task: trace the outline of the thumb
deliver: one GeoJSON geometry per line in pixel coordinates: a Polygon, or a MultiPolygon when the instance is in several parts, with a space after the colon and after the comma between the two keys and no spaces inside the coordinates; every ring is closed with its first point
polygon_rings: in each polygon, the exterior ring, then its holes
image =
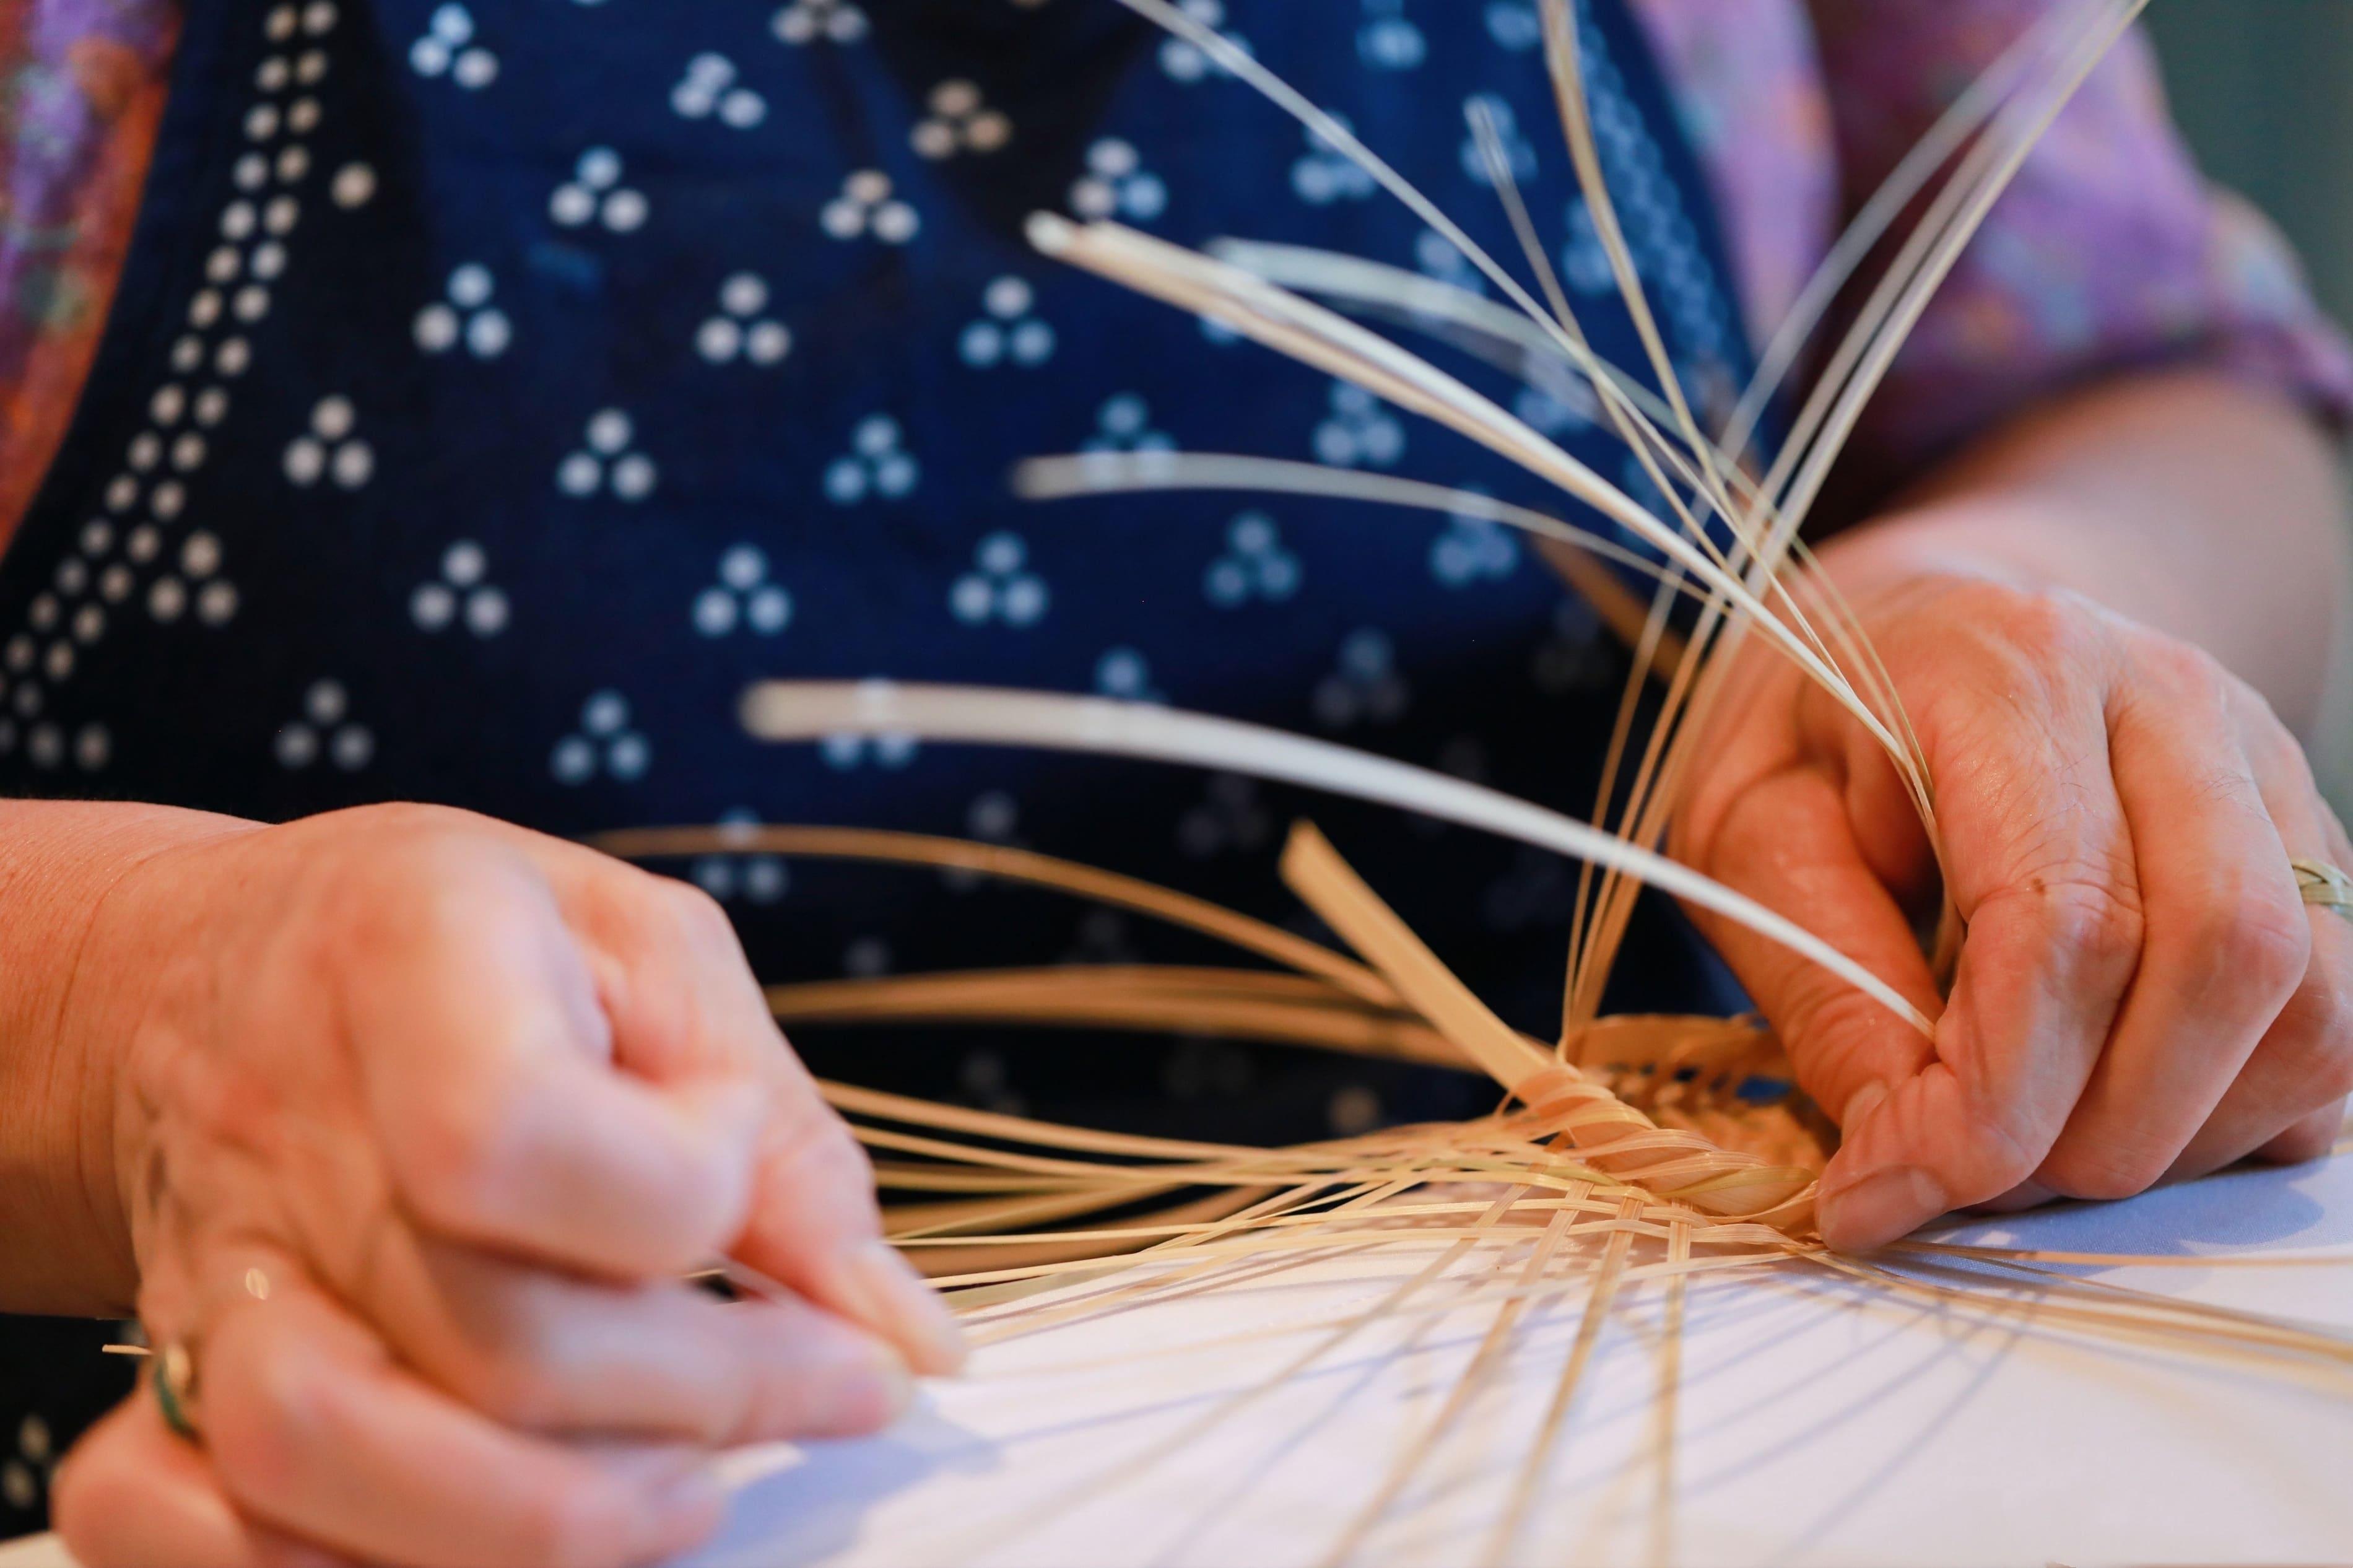
{"type": "MultiPolygon", "coordinates": [[[[1706,872],[1811,931],[1884,980],[1931,1017],[1942,1007],[1926,961],[1901,906],[1873,866],[1856,835],[1844,795],[1829,773],[1795,767],[1757,779],[1727,806],[1707,845],[1706,872]]],[[[1780,1036],[1800,1086],[1852,1137],[1895,1087],[1915,1077],[1936,1060],[1934,1044],[1908,1022],[1835,975],[1778,944],[1712,916],[1701,916],[1709,936],[1780,1036]]],[[[1829,1180],[1820,1211],[1825,1235],[1837,1245],[1838,1205],[1829,1180]]]]}

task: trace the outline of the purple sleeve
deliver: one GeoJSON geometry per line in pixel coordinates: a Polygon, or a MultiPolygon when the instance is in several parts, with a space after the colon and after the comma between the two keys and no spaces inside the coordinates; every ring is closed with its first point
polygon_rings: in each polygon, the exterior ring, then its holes
{"type": "MultiPolygon", "coordinates": [[[[2162,365],[2209,365],[2296,397],[2340,426],[2353,411],[2353,353],[2312,301],[2292,250],[2253,207],[2203,181],[2170,120],[2152,47],[2137,29],[2094,73],[2033,153],[1922,320],[1865,420],[1859,456],[1872,468],[1915,468],[2039,399],[2108,372],[2162,365]]],[[[2050,8],[2050,0],[1812,0],[1848,207],[1859,205],[1959,91],[2050,8]]]]}

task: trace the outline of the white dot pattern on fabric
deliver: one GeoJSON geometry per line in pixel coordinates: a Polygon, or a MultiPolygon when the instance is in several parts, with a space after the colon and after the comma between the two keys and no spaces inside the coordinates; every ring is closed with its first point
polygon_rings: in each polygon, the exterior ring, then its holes
{"type": "Polygon", "coordinates": [[[1052,326],[1034,313],[1037,301],[1031,284],[1018,276],[1008,275],[994,280],[982,294],[982,316],[967,324],[959,337],[958,355],[965,364],[978,370],[1003,366],[1035,368],[1052,360],[1058,342],[1052,326]]]}
{"type": "Polygon", "coordinates": [[[364,769],[375,757],[375,740],[372,730],[351,716],[349,696],[343,685],[332,680],[320,680],[310,686],[303,696],[300,716],[279,728],[272,747],[278,763],[288,771],[301,771],[322,763],[346,774],[364,769]]]}
{"type": "Polygon", "coordinates": [[[1517,569],[1522,549],[1515,536],[1502,524],[1483,516],[1451,514],[1446,527],[1432,543],[1430,560],[1433,578],[1449,588],[1461,588],[1482,582],[1506,579],[1517,569]]]}
{"type": "Polygon", "coordinates": [[[741,363],[763,368],[781,364],[790,353],[793,342],[789,328],[768,313],[771,294],[768,283],[755,273],[743,272],[729,277],[719,288],[716,313],[705,320],[696,334],[697,353],[712,365],[741,363]]]}
{"type": "Polygon", "coordinates": [[[449,79],[461,89],[476,92],[491,85],[499,78],[500,63],[497,56],[477,40],[476,21],[466,5],[450,3],[439,5],[431,15],[427,32],[414,41],[409,51],[409,65],[421,77],[449,79]]]}
{"type": "Polygon", "coordinates": [[[786,629],[793,618],[795,603],[784,586],[770,581],[767,556],[756,546],[747,543],[732,547],[720,558],[716,582],[697,595],[690,613],[696,630],[708,639],[726,638],[740,629],[763,637],[775,636],[786,629]]]}
{"type": "Polygon", "coordinates": [[[487,267],[470,261],[457,268],[449,276],[443,299],[428,304],[417,315],[413,330],[417,347],[428,355],[442,355],[459,349],[478,359],[488,360],[502,357],[513,342],[512,321],[493,302],[497,281],[487,267]]]}
{"type": "Polygon", "coordinates": [[[1303,571],[1298,556],[1284,546],[1277,525],[1266,513],[1252,511],[1240,514],[1228,525],[1225,551],[1210,563],[1204,578],[1204,593],[1210,603],[1223,609],[1234,609],[1253,602],[1278,603],[1290,599],[1299,589],[1303,571]]]}
{"type": "MultiPolygon", "coordinates": [[[[1157,59],[1162,72],[1172,81],[1187,84],[1229,74],[1205,48],[1187,38],[1172,36],[1160,41],[1157,59]]],[[[1224,26],[1227,18],[1223,0],[1178,0],[1179,9],[1192,20],[1218,34],[1224,41],[1247,56],[1251,52],[1248,39],[1224,26]]]]}
{"type": "Polygon", "coordinates": [[[826,497],[838,506],[856,506],[871,500],[897,501],[908,497],[920,484],[921,468],[915,458],[904,449],[902,429],[896,419],[878,413],[860,421],[851,434],[851,450],[830,462],[824,474],[823,487],[826,497]]]}
{"type": "Polygon", "coordinates": [[[1179,850],[1189,858],[1205,859],[1226,853],[1253,853],[1271,842],[1276,821],[1261,801],[1255,781],[1235,775],[1218,775],[1208,781],[1202,802],[1184,813],[1176,824],[1176,838],[1179,850]]]}
{"type": "Polygon", "coordinates": [[[651,747],[646,736],[633,726],[631,705],[620,693],[607,689],[594,693],[582,705],[577,728],[558,741],[550,757],[550,772],[557,783],[569,787],[583,786],[601,778],[628,784],[644,777],[651,764],[651,747]]]}
{"type": "MultiPolygon", "coordinates": [[[[1482,122],[1493,132],[1496,151],[1514,184],[1525,185],[1537,177],[1538,161],[1535,146],[1520,131],[1515,111],[1508,101],[1493,93],[1479,93],[1465,101],[1465,121],[1482,122]]],[[[1496,179],[1489,154],[1475,131],[1465,135],[1459,153],[1464,174],[1475,185],[1493,185],[1496,179]]]]}
{"type": "Polygon", "coordinates": [[[1499,47],[1514,53],[1524,53],[1538,48],[1543,38],[1541,17],[1533,0],[1489,0],[1484,15],[1488,35],[1499,47]]]}
{"type": "Polygon", "coordinates": [[[845,243],[870,238],[887,246],[903,246],[914,239],[922,228],[921,217],[913,205],[894,195],[894,184],[887,174],[867,168],[848,175],[839,196],[823,207],[818,219],[822,231],[832,239],[845,243]]]}
{"type": "Polygon", "coordinates": [[[1109,397],[1098,408],[1096,430],[1083,444],[1082,450],[1092,453],[1141,453],[1174,451],[1177,444],[1168,433],[1153,428],[1151,408],[1140,395],[1124,391],[1109,397]]]}
{"type": "Polygon", "coordinates": [[[1149,225],[1166,212],[1168,190],[1163,178],[1145,167],[1134,144],[1120,138],[1104,138],[1092,143],[1085,155],[1085,172],[1073,185],[1070,196],[1070,207],[1078,217],[1092,219],[1116,218],[1137,225],[1149,225]]]}
{"type": "Polygon", "coordinates": [[[780,42],[800,48],[821,41],[843,45],[857,43],[866,37],[870,26],[864,10],[850,0],[792,0],[775,14],[771,28],[780,42]]]}
{"type": "Polygon", "coordinates": [[[1316,427],[1313,439],[1314,456],[1320,461],[1335,468],[1393,469],[1402,459],[1406,447],[1405,426],[1374,394],[1349,382],[1334,382],[1330,395],[1330,416],[1316,427]]]}
{"type": "Polygon", "coordinates": [[[1142,653],[1131,647],[1122,646],[1106,650],[1095,665],[1094,686],[1100,694],[1118,700],[1151,703],[1165,703],[1166,697],[1154,687],[1149,663],[1142,653]]]}
{"type": "Polygon", "coordinates": [[[1009,532],[997,532],[984,538],[975,551],[974,569],[955,580],[949,593],[950,610],[957,620],[972,626],[1000,624],[1019,629],[1036,625],[1047,613],[1051,598],[1045,579],[1029,567],[1028,546],[1021,537],[1009,532]]]}
{"type": "Polygon", "coordinates": [[[416,587],[410,597],[410,617],[419,630],[434,634],[456,626],[479,638],[496,637],[507,628],[512,612],[505,591],[489,580],[489,560],[484,547],[471,539],[455,542],[442,554],[438,576],[416,587]]]}
{"type": "Polygon", "coordinates": [[[286,448],[282,465],[288,479],[300,488],[312,488],[325,482],[348,492],[365,486],[375,472],[375,460],[373,447],[356,434],[357,416],[351,400],[332,394],[315,404],[307,430],[294,438],[286,448]]]}
{"type": "Polygon", "coordinates": [[[630,234],[643,228],[650,215],[650,202],[641,191],[623,183],[627,170],[619,154],[607,147],[593,147],[578,158],[573,177],[558,185],[549,200],[549,217],[562,228],[576,229],[596,225],[617,235],[630,234]]]}
{"type": "Polygon", "coordinates": [[[911,145],[923,158],[938,162],[965,154],[986,154],[1001,151],[1012,141],[1014,127],[1006,114],[987,105],[979,89],[968,79],[954,79],[940,83],[927,97],[927,113],[911,131],[911,145]]]}
{"type": "Polygon", "coordinates": [[[670,96],[672,109],[681,118],[692,121],[712,120],[737,131],[750,131],[766,121],[769,111],[766,98],[743,82],[736,64],[727,57],[712,51],[694,56],[670,96]]]}
{"type": "MultiPolygon", "coordinates": [[[[1314,207],[1329,206],[1342,200],[1361,201],[1373,197],[1378,188],[1377,183],[1369,173],[1336,149],[1321,129],[1310,128],[1305,132],[1306,152],[1293,163],[1291,176],[1292,188],[1300,200],[1314,207]]],[[[1345,115],[1335,114],[1333,118],[1343,129],[1353,132],[1354,129],[1345,115]]]]}
{"type": "MultiPolygon", "coordinates": [[[[704,855],[693,861],[689,874],[694,883],[711,896],[723,902],[742,901],[765,906],[780,902],[789,892],[791,880],[788,865],[780,856],[748,851],[704,855]]],[[[761,819],[750,809],[738,808],[723,813],[717,819],[723,836],[741,835],[746,844],[761,819]]]]}
{"type": "Polygon", "coordinates": [[[1370,70],[1409,71],[1421,67],[1428,56],[1427,41],[1418,26],[1407,16],[1405,0],[1363,0],[1364,17],[1356,36],[1359,60],[1370,70]]]}
{"type": "Polygon", "coordinates": [[[583,445],[563,459],[554,480],[561,493],[575,499],[589,499],[607,493],[623,503],[642,503],[656,490],[659,471],[651,459],[635,448],[636,429],[630,416],[617,408],[607,408],[592,416],[584,429],[583,445]]]}
{"type": "Polygon", "coordinates": [[[1316,686],[1310,702],[1317,723],[1327,729],[1345,730],[1362,724],[1389,724],[1402,717],[1410,705],[1410,688],[1396,666],[1395,650],[1388,635],[1376,629],[1364,629],[1353,633],[1342,642],[1334,671],[1316,686]]]}

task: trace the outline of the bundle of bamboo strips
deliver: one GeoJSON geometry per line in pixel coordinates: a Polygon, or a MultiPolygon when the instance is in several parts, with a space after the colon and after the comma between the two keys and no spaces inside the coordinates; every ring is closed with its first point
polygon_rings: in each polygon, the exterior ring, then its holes
{"type": "MultiPolygon", "coordinates": [[[[921,1022],[1181,1031],[1462,1067],[1487,1074],[1504,1100],[1489,1117],[1274,1150],[1111,1134],[828,1085],[875,1157],[892,1236],[952,1291],[983,1341],[1250,1279],[1338,1251],[1443,1241],[1447,1249],[1366,1314],[1338,1324],[1274,1380],[1300,1373],[1377,1319],[1419,1311],[1464,1255],[1497,1255],[1474,1289],[1495,1315],[1470,1370],[1341,1531],[1330,1561],[1350,1557],[1469,1404],[1526,1313],[1581,1297],[1578,1331],[1485,1557],[1511,1556],[1612,1304],[1631,1289],[1663,1293],[1655,1446],[1659,1552],[1671,1541],[1675,1402],[1685,1280],[1703,1272],[1805,1268],[1950,1308],[2014,1310],[2022,1298],[2043,1326],[2344,1378],[2353,1342],[2309,1326],[2175,1300],[2077,1276],[2076,1267],[2179,1261],[1905,1245],[1870,1261],[1831,1255],[1810,1235],[1812,1189],[1837,1132],[1799,1092],[1773,1033],[1755,1020],[1599,1017],[1599,1002],[1641,885],[1712,910],[1816,962],[1931,1035],[1935,1025],[1883,980],[1808,931],[1658,853],[1726,667],[1752,637],[1800,667],[1889,755],[1935,843],[1935,797],[1925,759],[1884,669],[1799,536],[1824,479],[1927,302],[2039,138],[2147,0],[2089,0],[2054,8],[1949,109],[1833,249],[1719,429],[1704,430],[1650,313],[1592,137],[1571,0],[1541,0],[1546,55],[1578,182],[1646,356],[1647,379],[1595,355],[1530,224],[1492,123],[1472,124],[1536,282],[1533,291],[1339,122],[1170,0],[1119,0],[1295,117],[1451,244],[1501,299],[1326,251],[1230,240],[1197,253],[1111,224],[1033,220],[1041,250],[1207,318],[1457,430],[1542,477],[1599,516],[1592,527],[1444,486],[1236,454],[1071,455],[1026,464],[1016,487],[1038,499],[1149,489],[1249,489],[1330,496],[1482,517],[1531,534],[1637,652],[1590,825],[1476,786],[1315,740],[1146,705],[973,688],[769,682],[746,695],[746,726],[778,743],[861,734],[1055,748],[1219,768],[1390,804],[1574,856],[1582,863],[1558,1038],[1540,1043],[1506,1026],[1421,943],[1311,825],[1295,828],[1282,864],[1287,885],[1354,952],[1343,953],[1185,895],[1022,851],[898,833],[815,828],[648,829],[603,840],[613,853],[652,859],[748,852],[953,867],[1087,897],[1219,938],[1264,967],[1042,968],[776,986],[769,1001],[787,1025],[921,1022]],[[1499,406],[1363,323],[1401,321],[1530,379],[1577,376],[1665,503],[1657,515],[1499,406]],[[1926,216],[1879,275],[1776,452],[1753,451],[1761,417],[1832,304],[1905,210],[1926,196],[1926,216]],[[1613,567],[1655,579],[1646,605],[1613,567]],[[1682,600],[1699,607],[1686,631],[1669,620],[1682,600]]],[[[1937,946],[1947,960],[1961,934],[1948,907],[1937,946]]],[[[1187,1428],[1195,1436],[1249,1402],[1245,1395],[1187,1428]]]]}

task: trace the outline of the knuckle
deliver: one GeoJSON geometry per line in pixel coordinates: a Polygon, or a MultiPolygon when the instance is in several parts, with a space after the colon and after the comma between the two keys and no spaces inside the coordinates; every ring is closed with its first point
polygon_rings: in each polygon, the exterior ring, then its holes
{"type": "Polygon", "coordinates": [[[2293,1082],[2313,1107],[2353,1092],[2353,985],[2347,978],[2322,974],[2316,968],[2296,992],[2263,1049],[2278,1056],[2277,1075],[2293,1082]]]}
{"type": "Polygon", "coordinates": [[[733,946],[734,938],[733,923],[720,902],[704,889],[690,882],[665,878],[657,884],[662,890],[670,918],[687,938],[700,943],[719,942],[733,946]]]}
{"type": "Polygon", "coordinates": [[[629,900],[625,918],[635,944],[650,956],[731,954],[740,949],[733,921],[717,899],[691,882],[647,874],[640,885],[644,896],[629,900]]]}
{"type": "Polygon", "coordinates": [[[2125,894],[2119,878],[2095,874],[2074,874],[2031,879],[2025,889],[2035,901],[2037,921],[2054,950],[2104,969],[2127,969],[2138,959],[2146,935],[2146,918],[2136,899],[2125,894]]]}
{"type": "Polygon", "coordinates": [[[1975,1095],[1968,1123],[1970,1163],[1977,1189],[1989,1200],[2009,1191],[2036,1175],[2051,1147],[2052,1131],[2039,1126],[2031,1106],[2017,1097],[1975,1095]]]}
{"type": "Polygon", "coordinates": [[[2305,747],[2259,692],[2242,686],[2236,694],[2244,718],[2241,726],[2244,747],[2260,774],[2285,781],[2316,796],[2317,788],[2305,747]]]}
{"type": "Polygon", "coordinates": [[[304,856],[305,874],[297,885],[302,916],[293,927],[307,934],[319,957],[332,963],[363,965],[478,929],[512,906],[494,895],[502,885],[491,871],[503,857],[489,855],[479,833],[463,827],[462,814],[431,807],[373,808],[391,815],[330,839],[304,856]]]}
{"type": "Polygon", "coordinates": [[[2142,639],[2134,652],[2135,662],[2145,676],[2178,692],[2199,699],[2218,701],[2227,696],[2237,683],[2221,662],[2206,651],[2195,644],[2167,637],[2152,636],[2142,639]]]}
{"type": "Polygon", "coordinates": [[[235,1374],[206,1389],[206,1441],[213,1460],[229,1489],[239,1497],[266,1502],[292,1496],[307,1470],[306,1456],[332,1451],[339,1425],[335,1395],[307,1357],[266,1355],[241,1358],[235,1374]]]}
{"type": "MultiPolygon", "coordinates": [[[[591,918],[613,948],[633,959],[638,982],[686,985],[694,965],[680,963],[682,959],[707,959],[710,956],[741,951],[733,922],[718,900],[691,882],[626,867],[626,876],[604,885],[591,918]]],[[[681,1005],[698,999],[688,993],[677,999],[681,1005]]]]}
{"type": "Polygon", "coordinates": [[[2324,978],[2315,975],[2299,995],[2299,1004],[2309,1036],[2321,1046],[2353,1060],[2353,980],[2334,974],[2324,978]]]}
{"type": "Polygon", "coordinates": [[[2175,1152],[2107,1140],[2063,1143],[2043,1164],[2041,1174],[2044,1183],[2063,1195],[2091,1201],[2116,1201],[2136,1196],[2157,1184],[2170,1167],[2175,1152]]]}
{"type": "Polygon", "coordinates": [[[2016,1132],[2005,1132],[2004,1136],[1989,1140],[1981,1159],[1979,1167],[1990,1199],[2010,1192],[2034,1177],[2038,1171],[2038,1163],[2016,1132]]]}
{"type": "MultiPolygon", "coordinates": [[[[2308,1037],[2302,1061],[2297,1064],[2296,1080],[2307,1102],[2316,1108],[2353,1096],[2353,1034],[2348,1034],[2342,1022],[2345,1014],[2341,1014],[2338,1027],[2332,1031],[2316,1031],[2308,1037]]],[[[2341,991],[2335,1005],[2341,1008],[2346,1004],[2341,991]]]]}
{"type": "Polygon", "coordinates": [[[2284,1002],[2305,976],[2311,955],[2311,928],[2301,904],[2279,888],[2249,881],[2221,886],[2202,901],[2190,920],[2189,956],[2191,962],[2217,982],[2258,991],[2276,1002],[2284,1002]]]}
{"type": "Polygon", "coordinates": [[[845,1122],[814,1094],[796,1097],[779,1111],[770,1144],[779,1170],[790,1173],[777,1178],[804,1192],[865,1207],[871,1206],[874,1178],[871,1158],[845,1122]]]}
{"type": "Polygon", "coordinates": [[[2031,654],[2063,655],[2080,647],[2091,625],[2084,600],[2064,591],[1989,586],[1992,602],[1987,607],[1986,623],[1999,630],[2009,643],[2031,654]]]}

